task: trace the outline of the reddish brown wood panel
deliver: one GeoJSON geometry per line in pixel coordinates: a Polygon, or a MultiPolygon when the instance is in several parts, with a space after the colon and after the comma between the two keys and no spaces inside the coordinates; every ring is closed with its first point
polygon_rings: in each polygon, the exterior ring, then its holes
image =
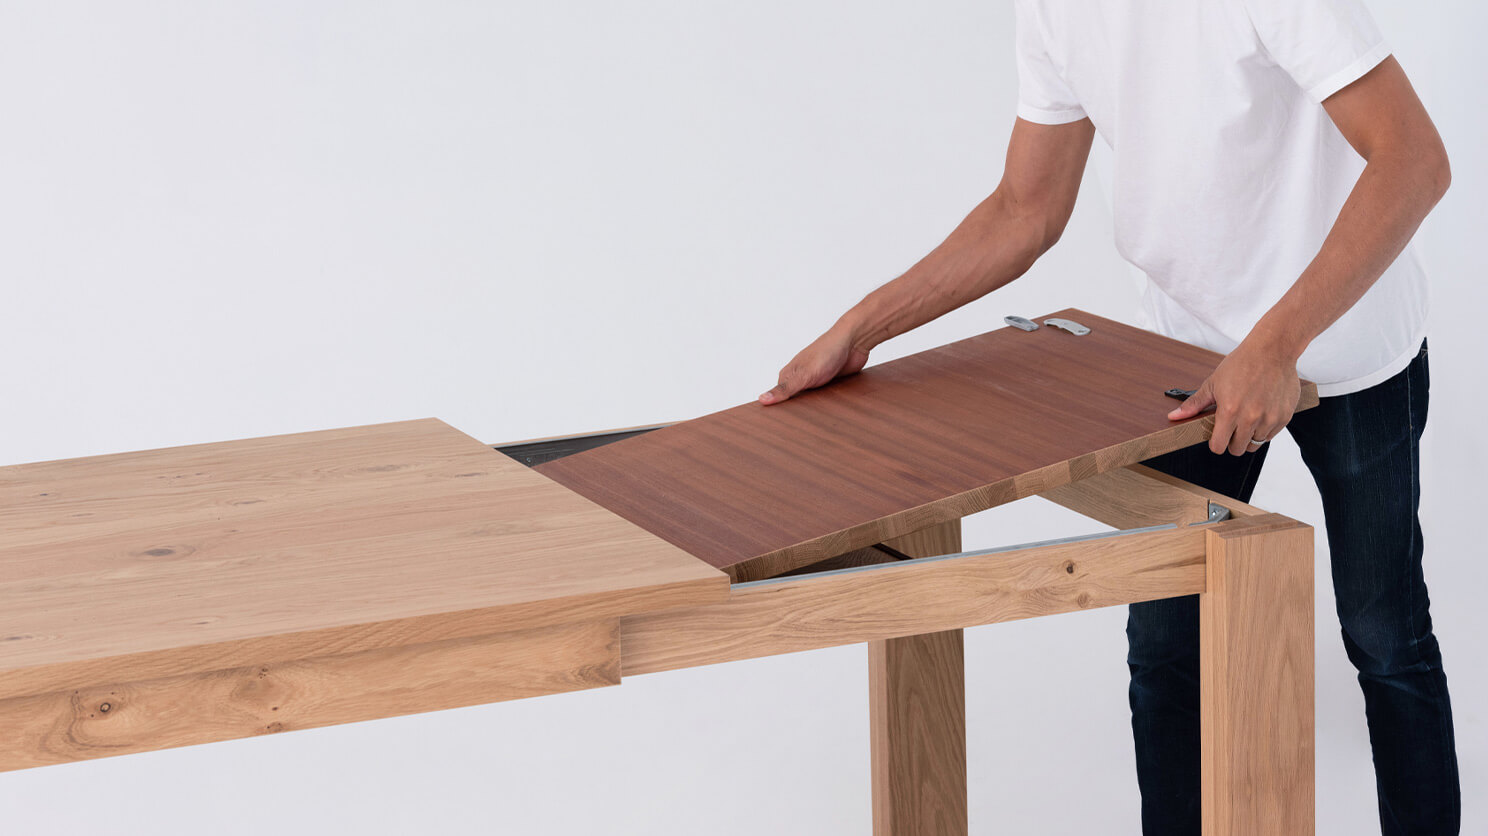
{"type": "MultiPolygon", "coordinates": [[[[1196,388],[1220,360],[1220,355],[1071,308],[1051,315],[1082,322],[1093,330],[1083,337],[1047,326],[1033,332],[1004,328],[880,365],[770,408],[753,402],[541,465],[537,470],[741,580],[766,577],[1204,440],[1213,426],[1210,415],[1172,424],[1165,416],[1178,402],[1162,394],[1168,387],[1196,388]]],[[[1303,404],[1315,404],[1315,387],[1306,384],[1303,404]]]]}

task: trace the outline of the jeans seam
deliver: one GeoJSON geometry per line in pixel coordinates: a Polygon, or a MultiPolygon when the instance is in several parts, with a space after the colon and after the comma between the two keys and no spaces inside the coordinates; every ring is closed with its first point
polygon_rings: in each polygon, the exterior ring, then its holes
{"type": "MultiPolygon", "coordinates": [[[[1412,474],[1411,493],[1413,513],[1417,518],[1413,521],[1413,528],[1418,527],[1419,503],[1418,489],[1419,479],[1418,441],[1415,433],[1416,419],[1414,407],[1413,383],[1412,379],[1414,375],[1409,370],[1405,376],[1407,395],[1406,403],[1410,438],[1410,450],[1412,474]]],[[[1412,648],[1418,664],[1426,662],[1419,648],[1419,633],[1416,629],[1417,613],[1415,607],[1419,600],[1418,589],[1412,589],[1409,626],[1412,639],[1412,648]]],[[[1416,573],[1412,573],[1412,587],[1416,581],[1416,573]]],[[[1422,550],[1424,558],[1424,543],[1422,543],[1422,550]]]]}
{"type": "MultiPolygon", "coordinates": [[[[1411,435],[1410,451],[1413,477],[1411,486],[1412,504],[1416,518],[1413,522],[1414,531],[1419,531],[1419,440],[1416,436],[1417,417],[1414,404],[1415,370],[1411,369],[1406,375],[1408,424],[1411,435]]],[[[1416,628],[1416,603],[1425,596],[1422,589],[1412,589],[1410,627],[1412,639],[1412,646],[1418,664],[1426,666],[1425,679],[1434,703],[1440,707],[1443,703],[1443,695],[1439,690],[1419,646],[1420,635],[1416,628]]],[[[1443,709],[1438,727],[1438,734],[1442,742],[1443,759],[1441,763],[1444,772],[1454,772],[1453,763],[1455,756],[1454,747],[1447,745],[1451,738],[1446,724],[1449,714],[1443,709]]],[[[1424,573],[1424,565],[1420,573],[1412,573],[1412,586],[1417,585],[1417,576],[1424,573]]],[[[1421,557],[1417,562],[1424,562],[1424,534],[1421,538],[1421,557]]],[[[1460,803],[1459,799],[1459,823],[1460,827],[1460,803]]]]}

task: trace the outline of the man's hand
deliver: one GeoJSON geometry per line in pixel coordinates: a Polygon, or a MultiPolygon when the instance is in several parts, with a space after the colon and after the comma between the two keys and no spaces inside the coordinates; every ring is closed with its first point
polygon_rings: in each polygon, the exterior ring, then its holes
{"type": "Polygon", "coordinates": [[[1216,407],[1215,425],[1209,446],[1215,454],[1230,453],[1237,456],[1256,449],[1279,433],[1291,419],[1300,398],[1300,382],[1293,357],[1289,352],[1254,346],[1246,341],[1228,355],[1195,393],[1167,415],[1172,420],[1182,420],[1199,414],[1212,405],[1216,407]]]}
{"type": "Polygon", "coordinates": [[[851,335],[839,327],[834,327],[805,348],[780,371],[777,385],[758,397],[761,404],[769,405],[784,401],[804,390],[819,387],[839,377],[856,373],[864,367],[868,358],[868,351],[854,345],[851,335]]]}

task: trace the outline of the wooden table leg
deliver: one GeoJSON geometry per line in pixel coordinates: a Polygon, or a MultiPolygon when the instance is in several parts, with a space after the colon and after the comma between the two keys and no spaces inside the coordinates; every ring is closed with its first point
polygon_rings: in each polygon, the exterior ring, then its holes
{"type": "MultiPolygon", "coordinates": [[[[965,691],[962,630],[956,630],[869,642],[870,707],[873,811],[874,836],[963,836],[968,832],[966,774],[965,691]]],[[[960,551],[960,522],[953,520],[888,542],[893,548],[915,557],[960,551]]]]}
{"type": "Polygon", "coordinates": [[[1207,592],[1201,595],[1201,708],[1203,833],[1207,836],[1239,836],[1243,834],[1314,834],[1314,707],[1313,530],[1307,525],[1289,521],[1207,533],[1207,592]]]}

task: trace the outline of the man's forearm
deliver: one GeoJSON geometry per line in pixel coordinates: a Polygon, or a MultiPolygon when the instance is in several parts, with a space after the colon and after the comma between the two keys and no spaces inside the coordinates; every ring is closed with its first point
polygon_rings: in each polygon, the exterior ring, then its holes
{"type": "Polygon", "coordinates": [[[866,352],[886,340],[913,329],[1005,285],[1024,273],[1058,236],[1043,211],[1023,206],[999,189],[977,206],[939,246],[899,277],[876,289],[851,309],[833,327],[847,330],[855,347],[866,352]]]}
{"type": "Polygon", "coordinates": [[[1010,136],[1002,180],[993,194],[979,204],[939,246],[899,277],[869,294],[782,368],[776,386],[759,396],[761,405],[779,404],[803,392],[864,368],[872,348],[890,338],[924,324],[1017,278],[1057,240],[1073,209],[1095,131],[1089,118],[1056,125],[1042,125],[1018,118],[1010,136]]]}
{"type": "Polygon", "coordinates": [[[1402,152],[1374,157],[1365,167],[1318,254],[1282,299],[1263,316],[1247,340],[1267,347],[1294,361],[1318,335],[1351,308],[1400,254],[1420,224],[1445,191],[1450,180],[1444,157],[1433,154],[1422,156],[1402,152]]]}

